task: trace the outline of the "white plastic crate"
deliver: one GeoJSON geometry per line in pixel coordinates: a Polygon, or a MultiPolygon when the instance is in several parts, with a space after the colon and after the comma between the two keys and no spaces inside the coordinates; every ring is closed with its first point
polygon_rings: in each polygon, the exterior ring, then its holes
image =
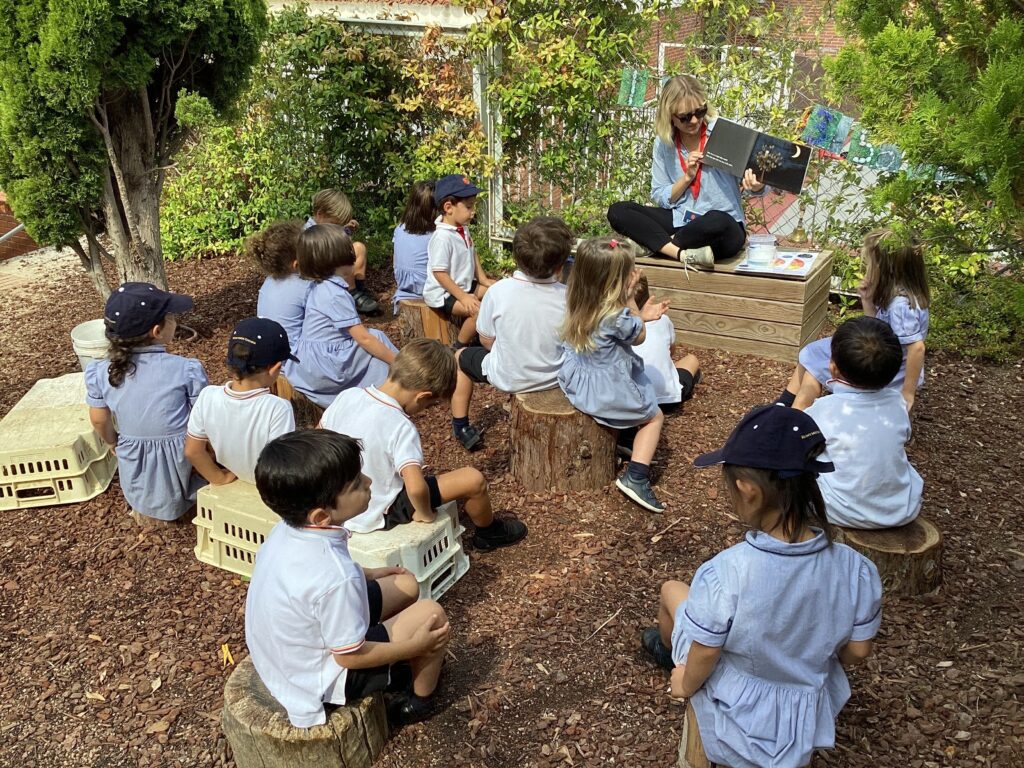
{"type": "Polygon", "coordinates": [[[453,501],[438,508],[434,523],[406,523],[387,531],[353,534],[349,541],[349,550],[354,560],[366,568],[402,566],[414,574],[420,587],[420,599],[438,599],[454,585],[469,569],[469,560],[461,544],[461,535],[465,529],[459,524],[457,506],[453,501]]]}
{"type": "Polygon", "coordinates": [[[246,577],[251,576],[257,551],[280,517],[264,504],[255,485],[237,480],[229,484],[217,486],[207,485],[200,489],[197,496],[197,514],[193,521],[197,529],[197,544],[194,550],[196,557],[201,561],[246,577]]]}
{"type": "MultiPolygon", "coordinates": [[[[409,523],[390,530],[364,534],[353,534],[349,541],[349,551],[356,562],[368,568],[402,566],[414,574],[420,586],[420,597],[437,599],[469,570],[469,561],[462,547],[460,537],[464,529],[459,525],[456,504],[451,502],[439,508],[433,524],[409,523]]],[[[239,480],[223,486],[206,486],[199,491],[194,521],[197,531],[196,557],[201,561],[245,577],[251,576],[258,550],[273,526],[281,519],[262,502],[254,485],[239,480]]]]}
{"type": "Polygon", "coordinates": [[[92,427],[85,399],[84,373],[73,373],[54,379],[39,380],[0,422],[0,510],[19,509],[85,501],[99,495],[109,486],[117,467],[116,457],[92,427]]]}

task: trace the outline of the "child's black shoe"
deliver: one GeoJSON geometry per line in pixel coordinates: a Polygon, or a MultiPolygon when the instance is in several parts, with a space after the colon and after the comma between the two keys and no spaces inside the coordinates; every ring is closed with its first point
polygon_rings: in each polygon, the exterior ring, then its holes
{"type": "Polygon", "coordinates": [[[372,296],[362,289],[357,289],[350,292],[354,300],[359,314],[374,316],[381,314],[381,309],[379,304],[372,296]]]}
{"type": "Polygon", "coordinates": [[[514,518],[508,519],[495,519],[494,523],[486,528],[478,528],[473,537],[472,542],[475,548],[480,551],[487,551],[512,545],[522,540],[527,535],[528,529],[524,523],[514,518]]]}
{"type": "Polygon", "coordinates": [[[675,667],[672,657],[671,650],[665,646],[661,638],[659,629],[656,627],[651,627],[643,631],[642,636],[642,645],[657,665],[671,671],[675,667]]]}
{"type": "Polygon", "coordinates": [[[480,432],[472,425],[460,426],[453,427],[453,435],[462,445],[465,449],[471,451],[481,443],[482,437],[480,432]]]}
{"type": "Polygon", "coordinates": [[[405,694],[400,694],[391,699],[386,708],[387,720],[391,726],[398,727],[423,721],[427,719],[434,713],[434,697],[425,698],[418,696],[414,693],[410,692],[405,694]]]}

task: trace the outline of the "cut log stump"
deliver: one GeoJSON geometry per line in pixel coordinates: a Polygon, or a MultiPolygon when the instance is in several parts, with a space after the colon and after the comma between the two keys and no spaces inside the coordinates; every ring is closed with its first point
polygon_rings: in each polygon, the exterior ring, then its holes
{"type": "Polygon", "coordinates": [[[912,522],[897,528],[874,530],[839,528],[841,540],[848,545],[873,561],[878,569],[885,593],[908,596],[919,595],[936,589],[942,582],[941,556],[942,552],[942,535],[936,526],[926,519],[919,517],[912,522]]]}
{"type": "Polygon", "coordinates": [[[319,423],[325,409],[310,400],[301,392],[295,389],[283,374],[280,375],[272,388],[273,393],[291,403],[297,428],[315,428],[319,423]]]}
{"type": "Polygon", "coordinates": [[[290,725],[284,708],[273,698],[260,679],[250,659],[246,658],[237,665],[226,684],[222,714],[222,728],[231,746],[237,768],[291,768],[296,765],[305,768],[369,768],[382,750],[388,734],[388,729],[382,694],[378,694],[329,711],[326,724],[307,728],[297,728],[290,725]]]}
{"type": "Polygon", "coordinates": [[[574,491],[599,489],[609,484],[615,477],[615,432],[599,425],[590,417],[576,410],[569,402],[559,388],[513,396],[511,409],[510,464],[513,478],[528,491],[574,491]]]}
{"type": "Polygon", "coordinates": [[[713,764],[709,762],[704,750],[698,727],[695,713],[692,705],[688,700],[683,725],[683,730],[678,753],[677,768],[712,768],[713,764]]]}
{"type": "Polygon", "coordinates": [[[413,339],[424,337],[434,339],[448,346],[457,341],[460,324],[454,319],[447,318],[440,310],[429,307],[421,300],[404,300],[399,303],[400,338],[403,344],[413,339]]]}

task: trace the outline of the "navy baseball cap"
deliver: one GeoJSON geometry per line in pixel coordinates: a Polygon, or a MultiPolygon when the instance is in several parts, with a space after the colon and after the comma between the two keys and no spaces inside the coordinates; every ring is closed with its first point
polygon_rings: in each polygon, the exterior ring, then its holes
{"type": "Polygon", "coordinates": [[[466,198],[480,194],[481,190],[470,181],[468,177],[462,174],[450,174],[439,179],[435,182],[433,196],[435,204],[447,197],[466,198]]]}
{"type": "Polygon", "coordinates": [[[164,291],[149,283],[135,282],[127,282],[115,289],[108,298],[104,309],[105,331],[107,336],[128,339],[144,336],[168,314],[180,314],[192,310],[194,306],[193,299],[186,295],[164,291]]]}
{"type": "Polygon", "coordinates": [[[242,321],[237,324],[228,342],[227,364],[244,370],[267,367],[286,360],[299,361],[291,352],[289,340],[286,332],[280,324],[271,319],[254,317],[242,321]],[[244,357],[237,357],[232,354],[234,347],[240,344],[247,348],[248,354],[244,357]]]}
{"type": "Polygon", "coordinates": [[[807,472],[814,473],[831,472],[835,470],[833,463],[817,461],[815,457],[823,450],[826,440],[814,420],[803,411],[775,404],[770,404],[755,408],[745,415],[719,450],[698,456],[694,461],[694,465],[701,468],[719,464],[726,464],[778,471],[780,477],[789,478],[807,472]]]}

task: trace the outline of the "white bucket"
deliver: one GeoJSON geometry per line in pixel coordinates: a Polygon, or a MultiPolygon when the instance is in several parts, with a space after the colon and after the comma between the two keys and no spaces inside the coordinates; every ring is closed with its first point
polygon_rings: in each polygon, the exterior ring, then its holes
{"type": "Polygon", "coordinates": [[[90,362],[106,358],[110,349],[105,333],[105,322],[102,318],[84,322],[74,327],[71,332],[71,337],[74,350],[78,358],[83,371],[90,362]]]}

